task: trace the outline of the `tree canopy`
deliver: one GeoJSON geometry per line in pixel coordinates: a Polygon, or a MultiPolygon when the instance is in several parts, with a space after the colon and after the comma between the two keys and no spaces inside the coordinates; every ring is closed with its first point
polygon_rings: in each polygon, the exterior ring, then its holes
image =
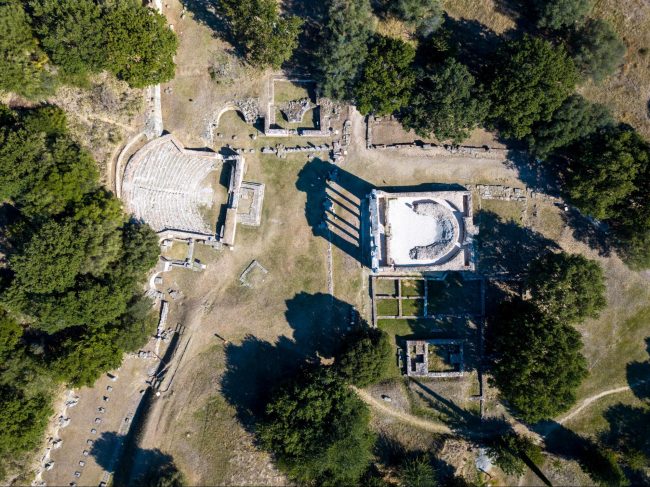
{"type": "Polygon", "coordinates": [[[439,28],[443,22],[443,10],[440,4],[439,0],[398,0],[390,2],[392,12],[400,19],[416,27],[416,33],[422,37],[427,37],[439,28]]]}
{"type": "Polygon", "coordinates": [[[93,0],[3,0],[0,4],[0,24],[5,35],[0,43],[0,90],[14,92],[29,98],[37,98],[51,92],[58,81],[83,84],[88,75],[107,69],[134,87],[142,87],[166,81],[174,76],[173,58],[177,47],[177,37],[168,27],[164,16],[134,0],[113,0],[109,2],[97,2],[93,0]]]}
{"type": "Polygon", "coordinates": [[[571,54],[578,69],[583,76],[591,78],[595,81],[600,81],[614,72],[617,68],[623,64],[626,47],[613,27],[609,22],[601,19],[590,19],[584,26],[576,30],[571,38],[571,54]]]}
{"type": "Polygon", "coordinates": [[[357,85],[368,51],[368,42],[374,30],[373,24],[372,13],[369,0],[330,0],[328,8],[328,20],[321,33],[322,43],[316,55],[318,70],[316,74],[319,87],[324,95],[330,98],[338,100],[351,100],[354,96],[354,89],[357,85]]]}
{"type": "Polygon", "coordinates": [[[586,258],[579,254],[555,253],[551,252],[534,260],[530,265],[528,278],[526,282],[536,306],[546,314],[566,323],[578,322],[586,318],[596,318],[606,305],[604,276],[602,268],[598,262],[586,258]]]}
{"type": "Polygon", "coordinates": [[[514,432],[509,432],[498,437],[492,441],[487,450],[489,456],[501,470],[508,475],[522,476],[526,470],[525,458],[536,464],[540,464],[544,461],[541,452],[541,447],[532,442],[529,438],[519,435],[514,432]]]}
{"type": "Polygon", "coordinates": [[[527,35],[521,40],[508,42],[500,54],[503,63],[496,68],[496,74],[490,88],[491,97],[493,102],[491,116],[505,137],[522,138],[530,134],[535,123],[550,120],[554,112],[574,90],[577,79],[577,73],[574,65],[563,46],[556,47],[548,41],[527,35]]]}
{"type": "Polygon", "coordinates": [[[567,98],[564,102],[553,114],[550,120],[535,124],[527,141],[535,157],[543,160],[559,149],[566,148],[574,142],[590,135],[607,126],[614,125],[615,123],[610,111],[603,105],[589,102],[579,95],[575,94],[567,98]]]}
{"type": "Polygon", "coordinates": [[[57,108],[46,106],[18,111],[0,105],[0,196],[12,210],[3,223],[3,250],[6,260],[0,285],[0,389],[0,466],[40,442],[49,413],[50,395],[58,379],[74,386],[91,385],[101,373],[120,364],[124,352],[140,346],[152,332],[150,306],[136,298],[145,275],[158,259],[158,239],[150,228],[128,220],[117,198],[100,187],[93,159],[78,146],[68,133],[65,114],[57,108]]]}
{"type": "Polygon", "coordinates": [[[538,16],[537,21],[538,26],[551,29],[558,30],[566,27],[570,27],[583,22],[585,17],[589,14],[592,8],[592,0],[535,0],[534,5],[538,16]]]}
{"type": "Polygon", "coordinates": [[[293,16],[284,17],[279,15],[279,4],[274,0],[220,0],[219,7],[227,20],[233,37],[251,64],[258,67],[272,67],[277,69],[290,58],[298,43],[298,36],[301,31],[302,21],[299,17],[293,16]]]}
{"type": "Polygon", "coordinates": [[[258,435],[263,446],[274,453],[280,468],[299,483],[316,483],[320,485],[355,485],[367,469],[373,454],[374,437],[368,428],[369,410],[354,394],[338,374],[328,367],[318,367],[306,370],[279,389],[266,407],[266,413],[258,429],[258,435]]]}
{"type": "Polygon", "coordinates": [[[52,413],[49,399],[40,393],[29,398],[20,390],[9,386],[0,386],[0,458],[4,459],[34,448],[41,442],[43,433],[49,418],[52,413]]]}
{"type": "Polygon", "coordinates": [[[475,80],[466,66],[451,58],[435,66],[429,71],[422,72],[416,88],[402,117],[402,122],[406,128],[414,129],[417,134],[426,138],[432,134],[440,141],[450,140],[456,143],[460,142],[469,136],[469,132],[480,124],[487,115],[488,107],[487,101],[483,99],[475,80]]]}
{"type": "Polygon", "coordinates": [[[569,152],[570,161],[566,169],[565,182],[566,190],[572,202],[582,211],[598,219],[614,219],[619,215],[621,205],[626,206],[631,195],[637,190],[647,193],[647,187],[643,188],[644,175],[649,172],[650,156],[648,144],[634,131],[624,126],[616,126],[592,135],[576,143],[569,152]]]}
{"type": "Polygon", "coordinates": [[[38,36],[42,47],[48,55],[51,61],[67,74],[75,76],[84,75],[88,72],[97,72],[105,67],[105,52],[103,47],[104,33],[104,25],[102,17],[102,9],[98,3],[90,0],[31,0],[30,5],[35,32],[38,36]]]}
{"type": "Polygon", "coordinates": [[[403,487],[434,487],[439,486],[435,470],[427,457],[422,454],[413,458],[407,459],[400,467],[398,473],[399,481],[399,485],[403,487]]]}
{"type": "Polygon", "coordinates": [[[131,0],[115,0],[114,5],[110,6],[105,14],[105,45],[108,69],[112,71],[118,78],[124,80],[132,87],[143,87],[167,81],[173,78],[175,71],[173,59],[178,43],[175,33],[169,29],[165,17],[160,13],[131,0]]]}
{"type": "Polygon", "coordinates": [[[0,30],[2,34],[0,38],[0,91],[13,92],[28,98],[33,98],[43,95],[52,90],[53,86],[53,78],[46,68],[46,57],[39,47],[36,39],[34,38],[30,24],[30,20],[23,7],[22,2],[18,1],[5,0],[0,3],[0,30]]]}
{"type": "Polygon", "coordinates": [[[502,396],[520,417],[529,422],[536,422],[543,419],[549,419],[566,410],[575,402],[575,391],[587,373],[586,362],[581,353],[582,343],[579,333],[572,327],[554,317],[545,314],[528,302],[516,300],[502,303],[490,326],[488,346],[494,358],[491,370],[494,382],[500,390],[502,396]]]}
{"type": "Polygon", "coordinates": [[[344,349],[339,355],[335,364],[337,371],[349,382],[359,387],[365,387],[388,377],[394,356],[389,336],[384,332],[375,328],[365,328],[346,336],[344,349]]]}
{"type": "Polygon", "coordinates": [[[361,77],[356,88],[357,107],[362,114],[389,115],[407,105],[415,81],[415,77],[411,64],[415,56],[415,49],[409,44],[397,39],[376,35],[372,42],[363,68],[361,77]]]}

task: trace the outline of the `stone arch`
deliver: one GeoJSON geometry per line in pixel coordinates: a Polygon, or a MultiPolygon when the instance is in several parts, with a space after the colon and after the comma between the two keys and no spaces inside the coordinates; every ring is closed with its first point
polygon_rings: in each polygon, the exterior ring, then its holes
{"type": "Polygon", "coordinates": [[[227,103],[215,116],[213,124],[214,128],[218,128],[221,118],[225,113],[229,111],[233,111],[238,112],[244,121],[246,121],[244,112],[238,106],[233,103],[227,103]]]}

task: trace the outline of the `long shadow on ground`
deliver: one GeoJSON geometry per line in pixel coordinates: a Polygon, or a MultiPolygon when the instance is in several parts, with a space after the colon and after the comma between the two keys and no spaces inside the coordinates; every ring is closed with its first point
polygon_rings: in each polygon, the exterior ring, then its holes
{"type": "Polygon", "coordinates": [[[516,277],[526,272],[529,262],[549,251],[559,249],[557,243],[528,228],[511,221],[505,221],[494,212],[482,210],[476,213],[475,218],[480,230],[477,238],[479,259],[478,268],[481,273],[488,276],[507,276],[516,277]]]}
{"type": "MultiPolygon", "coordinates": [[[[132,485],[138,480],[128,478],[131,473],[130,468],[125,469],[124,458],[120,462],[115,454],[128,441],[128,437],[114,432],[104,432],[94,443],[90,451],[90,455],[92,455],[99,466],[107,472],[113,475],[113,485],[119,486],[124,485],[132,485]]],[[[143,449],[134,445],[130,445],[129,453],[131,458],[137,458],[138,462],[138,471],[143,475],[156,470],[173,463],[173,457],[157,449],[143,449]]]]}
{"type": "Polygon", "coordinates": [[[337,353],[345,338],[345,334],[356,326],[368,326],[360,318],[358,312],[349,304],[323,293],[311,294],[302,292],[287,301],[285,315],[289,325],[293,330],[293,339],[282,335],[275,344],[267,342],[250,335],[245,337],[241,344],[229,344],[226,348],[226,370],[221,382],[222,392],[227,401],[236,408],[239,419],[247,429],[252,430],[256,419],[262,414],[273,388],[279,383],[294,375],[297,369],[309,363],[316,363],[322,359],[331,359],[337,353]]]}

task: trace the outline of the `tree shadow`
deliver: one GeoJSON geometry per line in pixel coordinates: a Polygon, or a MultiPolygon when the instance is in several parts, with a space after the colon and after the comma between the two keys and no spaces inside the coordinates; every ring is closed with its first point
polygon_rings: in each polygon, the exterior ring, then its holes
{"type": "Polygon", "coordinates": [[[533,1],[529,0],[495,0],[495,11],[510,18],[515,22],[517,31],[526,32],[536,32],[535,17],[535,11],[533,1]]]}
{"type": "MultiPolygon", "coordinates": [[[[393,470],[398,470],[408,462],[420,458],[426,458],[428,462],[433,468],[437,479],[440,485],[455,486],[461,486],[470,485],[461,477],[455,476],[456,468],[440,458],[433,451],[417,450],[408,450],[399,442],[387,435],[381,434],[377,439],[375,446],[375,454],[381,464],[388,467],[393,470]]],[[[441,449],[444,445],[445,436],[440,439],[434,449],[441,449]]]]}
{"type": "Polygon", "coordinates": [[[650,484],[650,478],[645,471],[650,460],[650,409],[646,407],[638,407],[622,404],[618,404],[608,408],[604,414],[609,426],[608,430],[601,434],[600,438],[603,443],[619,453],[624,472],[632,485],[646,485],[650,484]]]}
{"type": "Polygon", "coordinates": [[[492,277],[505,276],[516,277],[520,276],[526,272],[530,261],[552,250],[560,249],[557,243],[530,229],[511,221],[505,221],[493,211],[480,210],[475,217],[480,230],[476,240],[478,245],[478,268],[483,275],[492,277]]]}
{"type": "MultiPolygon", "coordinates": [[[[127,478],[130,472],[125,469],[124,464],[120,459],[119,452],[128,441],[128,436],[122,435],[115,432],[104,432],[93,444],[89,452],[99,466],[108,473],[113,474],[113,485],[119,486],[124,485],[133,485],[132,481],[127,478]]],[[[157,449],[144,449],[136,447],[134,451],[129,452],[133,454],[131,458],[137,458],[139,471],[145,473],[157,470],[166,465],[173,464],[173,460],[172,456],[157,449]]]]}
{"type": "MultiPolygon", "coordinates": [[[[636,361],[627,364],[626,369],[626,375],[628,384],[633,392],[639,399],[644,400],[650,399],[650,359],[643,362],[636,361]]],[[[646,343],[646,349],[650,356],[650,336],[645,339],[646,343]]]]}
{"type": "Polygon", "coordinates": [[[617,483],[618,478],[616,470],[612,465],[602,448],[593,440],[578,434],[558,423],[551,421],[537,423],[533,429],[541,433],[547,432],[545,439],[545,450],[564,459],[577,461],[582,469],[594,482],[605,485],[613,485],[617,483]]]}
{"type": "Polygon", "coordinates": [[[250,431],[254,431],[255,422],[264,413],[264,408],[277,384],[289,379],[302,367],[311,364],[319,363],[321,359],[330,360],[338,353],[347,333],[356,327],[367,325],[352,306],[328,294],[310,294],[302,292],[287,301],[285,315],[289,325],[293,330],[292,338],[282,336],[274,344],[250,335],[246,336],[240,344],[228,344],[225,349],[226,357],[226,370],[221,380],[221,390],[227,401],[236,408],[239,420],[250,431]]]}
{"type": "Polygon", "coordinates": [[[562,213],[562,218],[565,224],[569,226],[573,232],[572,234],[575,239],[588,245],[592,250],[596,250],[601,256],[610,256],[614,247],[611,235],[608,231],[607,225],[592,218],[584,215],[574,207],[567,206],[568,209],[562,213]]]}
{"type": "Polygon", "coordinates": [[[237,49],[236,54],[243,58],[243,53],[238,46],[237,40],[233,37],[229,27],[219,10],[218,3],[212,0],[183,0],[183,5],[192,13],[195,20],[199,23],[209,27],[213,32],[213,36],[221,38],[229,43],[237,49]]]}
{"type": "Polygon", "coordinates": [[[520,147],[517,149],[513,148],[508,151],[505,164],[509,168],[516,170],[518,178],[525,183],[527,187],[539,192],[553,196],[560,196],[560,178],[559,180],[560,169],[559,164],[552,162],[551,160],[542,162],[536,160],[526,151],[527,147],[516,141],[505,141],[501,140],[511,146],[517,143],[520,147]]]}
{"type": "Polygon", "coordinates": [[[450,49],[461,63],[465,64],[473,75],[478,79],[486,81],[491,79],[494,64],[497,60],[497,54],[500,48],[511,33],[507,32],[503,35],[499,35],[488,27],[476,20],[464,19],[455,19],[445,14],[442,27],[442,31],[447,38],[450,49]]]}

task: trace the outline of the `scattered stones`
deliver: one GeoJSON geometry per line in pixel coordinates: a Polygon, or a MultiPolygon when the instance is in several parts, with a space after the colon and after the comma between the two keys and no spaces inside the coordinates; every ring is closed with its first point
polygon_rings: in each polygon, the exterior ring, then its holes
{"type": "Polygon", "coordinates": [[[246,122],[247,123],[252,125],[256,122],[260,115],[259,103],[257,99],[252,97],[250,98],[240,99],[235,101],[234,104],[242,113],[246,122]]]}
{"type": "Polygon", "coordinates": [[[314,107],[314,106],[308,98],[304,98],[297,100],[292,100],[287,103],[279,109],[285,114],[289,123],[302,123],[304,116],[308,111],[314,107]]]}

